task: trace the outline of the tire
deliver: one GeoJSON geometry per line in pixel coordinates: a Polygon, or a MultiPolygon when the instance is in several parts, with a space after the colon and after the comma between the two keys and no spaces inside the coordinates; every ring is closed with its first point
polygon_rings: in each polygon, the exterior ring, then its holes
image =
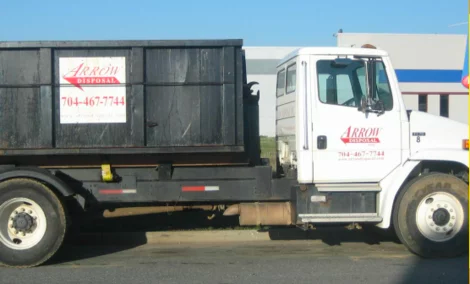
{"type": "Polygon", "coordinates": [[[398,238],[412,253],[425,258],[454,257],[460,256],[468,252],[468,184],[454,176],[441,173],[428,173],[420,176],[410,181],[400,193],[394,205],[393,220],[393,225],[398,238]]]}
{"type": "Polygon", "coordinates": [[[58,197],[47,187],[41,183],[30,179],[18,179],[10,180],[0,183],[0,264],[12,267],[34,267],[42,264],[51,258],[62,245],[66,229],[66,218],[64,207],[58,197]]]}

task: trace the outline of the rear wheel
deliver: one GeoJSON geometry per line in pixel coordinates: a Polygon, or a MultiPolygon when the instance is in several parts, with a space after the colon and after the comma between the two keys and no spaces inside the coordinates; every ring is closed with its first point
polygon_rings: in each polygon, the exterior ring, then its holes
{"type": "Polygon", "coordinates": [[[460,179],[451,175],[440,173],[433,173],[420,176],[410,181],[398,197],[394,207],[393,221],[395,230],[400,241],[412,252],[423,257],[453,257],[461,255],[468,251],[468,185],[460,179]]]}
{"type": "Polygon", "coordinates": [[[36,181],[28,179],[13,179],[8,181],[0,183],[0,262],[6,266],[21,267],[28,267],[40,265],[54,255],[61,245],[65,234],[66,224],[65,212],[62,203],[52,191],[44,185],[36,181]]]}

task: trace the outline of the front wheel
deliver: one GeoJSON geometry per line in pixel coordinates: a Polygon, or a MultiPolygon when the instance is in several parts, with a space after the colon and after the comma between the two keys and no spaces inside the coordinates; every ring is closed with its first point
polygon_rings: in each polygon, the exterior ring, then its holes
{"type": "Polygon", "coordinates": [[[454,257],[462,255],[468,251],[468,185],[460,179],[451,175],[439,173],[423,174],[409,182],[399,195],[394,206],[393,222],[396,233],[401,242],[412,252],[423,257],[454,257]]]}
{"type": "Polygon", "coordinates": [[[58,250],[62,243],[64,238],[66,226],[66,220],[63,206],[61,202],[53,192],[46,186],[36,181],[28,179],[13,179],[0,183],[0,263],[7,266],[18,267],[28,267],[40,265],[49,259],[58,250]]]}

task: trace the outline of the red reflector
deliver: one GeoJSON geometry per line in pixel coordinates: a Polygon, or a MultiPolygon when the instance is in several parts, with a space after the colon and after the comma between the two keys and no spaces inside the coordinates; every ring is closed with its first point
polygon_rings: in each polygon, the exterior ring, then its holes
{"type": "Polygon", "coordinates": [[[121,189],[105,189],[103,190],[99,190],[100,194],[122,194],[123,192],[123,190],[121,189]]]}
{"type": "Polygon", "coordinates": [[[185,192],[192,191],[205,191],[205,186],[183,186],[182,189],[182,191],[187,191],[185,192]]]}
{"type": "Polygon", "coordinates": [[[182,186],[182,191],[185,192],[202,192],[207,191],[205,192],[215,191],[219,191],[219,186],[215,185],[216,186],[212,185],[213,186],[182,186]]]}

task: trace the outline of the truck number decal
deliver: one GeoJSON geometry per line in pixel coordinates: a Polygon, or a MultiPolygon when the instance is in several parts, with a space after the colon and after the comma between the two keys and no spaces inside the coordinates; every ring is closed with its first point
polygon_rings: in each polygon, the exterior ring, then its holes
{"type": "Polygon", "coordinates": [[[416,140],[417,143],[420,143],[421,141],[420,137],[422,136],[426,136],[426,133],[424,132],[414,132],[413,131],[412,136],[416,136],[417,137],[416,140]]]}
{"type": "Polygon", "coordinates": [[[60,84],[60,124],[81,123],[126,123],[126,78],[125,57],[60,57],[59,62],[60,84]]]}

